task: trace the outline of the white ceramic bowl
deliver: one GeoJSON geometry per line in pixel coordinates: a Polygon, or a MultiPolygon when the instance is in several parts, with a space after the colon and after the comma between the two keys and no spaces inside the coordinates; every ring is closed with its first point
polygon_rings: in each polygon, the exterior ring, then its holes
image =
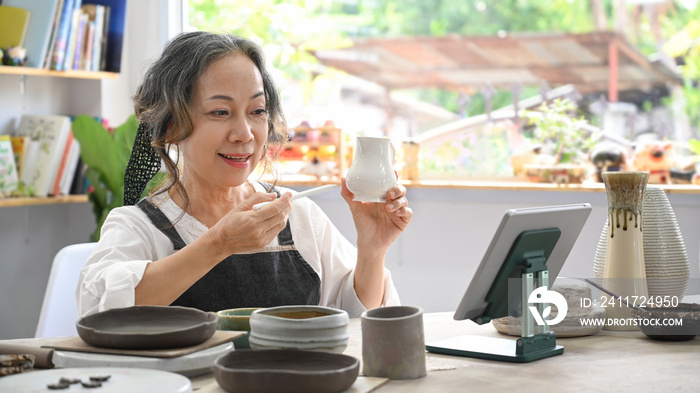
{"type": "Polygon", "coordinates": [[[252,349],[286,349],[291,348],[305,350],[313,350],[337,353],[342,353],[347,346],[349,338],[348,328],[349,318],[346,311],[328,307],[308,305],[300,305],[298,306],[283,306],[267,308],[254,311],[251,315],[250,320],[251,331],[249,337],[249,344],[252,349]]]}

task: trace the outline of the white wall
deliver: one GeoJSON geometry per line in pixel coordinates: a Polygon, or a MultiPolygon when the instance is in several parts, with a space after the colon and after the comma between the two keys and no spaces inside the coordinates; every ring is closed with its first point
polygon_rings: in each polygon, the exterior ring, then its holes
{"type": "MultiPolygon", "coordinates": [[[[386,263],[391,272],[403,303],[422,307],[426,312],[449,311],[455,309],[468,285],[492,238],[505,210],[514,208],[588,202],[592,204],[593,209],[559,276],[575,278],[592,278],[596,247],[607,216],[607,199],[604,191],[569,192],[565,191],[468,190],[464,189],[408,188],[409,203],[414,211],[413,221],[405,232],[391,248],[386,263]]],[[[691,277],[695,287],[688,290],[688,294],[700,294],[700,269],[699,254],[700,232],[700,194],[669,194],[669,199],[674,210],[688,251],[691,277]]],[[[356,236],[349,210],[340,196],[332,193],[324,193],[312,197],[326,212],[344,235],[354,242],[356,236]]]]}

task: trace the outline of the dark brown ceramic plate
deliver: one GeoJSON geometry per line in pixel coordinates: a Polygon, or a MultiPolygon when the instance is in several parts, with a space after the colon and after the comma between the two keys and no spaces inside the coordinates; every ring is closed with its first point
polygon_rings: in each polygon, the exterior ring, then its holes
{"type": "Polygon", "coordinates": [[[350,356],[325,352],[296,350],[278,350],[271,349],[254,351],[250,350],[234,351],[220,357],[216,360],[214,368],[216,380],[223,389],[231,393],[245,392],[250,393],[295,393],[299,392],[314,393],[328,393],[341,392],[349,388],[357,378],[359,370],[359,360],[350,356]]]}
{"type": "Polygon", "coordinates": [[[77,330],[81,339],[87,343],[96,347],[126,349],[160,349],[175,348],[198,345],[210,338],[216,332],[218,320],[218,315],[192,308],[169,306],[135,306],[132,307],[113,309],[83,317],[76,324],[77,330]]]}
{"type": "Polygon", "coordinates": [[[632,309],[632,313],[640,322],[640,328],[645,335],[654,340],[671,341],[679,341],[690,340],[700,334],[700,304],[684,303],[680,303],[676,308],[645,308],[641,310],[632,309]],[[681,324],[672,324],[671,321],[678,322],[681,324]]]}

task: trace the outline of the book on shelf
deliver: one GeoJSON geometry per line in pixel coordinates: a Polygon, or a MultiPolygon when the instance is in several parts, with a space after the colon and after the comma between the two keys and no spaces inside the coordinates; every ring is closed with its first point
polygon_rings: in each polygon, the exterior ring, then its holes
{"type": "Polygon", "coordinates": [[[106,48],[105,52],[102,56],[106,65],[100,69],[107,71],[120,73],[125,24],[126,18],[126,14],[127,0],[83,0],[81,4],[93,4],[106,6],[105,13],[105,19],[107,26],[106,48]]]}
{"type": "Polygon", "coordinates": [[[0,5],[0,48],[6,49],[10,47],[19,46],[24,47],[26,37],[29,25],[30,13],[27,9],[5,5],[0,5]]]}
{"type": "Polygon", "coordinates": [[[96,26],[94,20],[90,20],[90,17],[88,13],[88,21],[86,27],[87,27],[85,35],[83,48],[82,55],[82,59],[80,65],[80,69],[85,70],[90,70],[91,68],[93,45],[94,38],[96,26]]]}
{"type": "Polygon", "coordinates": [[[25,166],[22,171],[21,180],[27,188],[31,188],[34,195],[44,197],[51,192],[71,129],[71,122],[69,117],[56,115],[22,115],[16,136],[27,136],[28,145],[25,160],[25,166]]]}
{"type": "Polygon", "coordinates": [[[64,0],[56,0],[56,4],[54,12],[53,21],[51,25],[51,31],[48,48],[44,57],[41,68],[47,69],[50,68],[51,62],[53,55],[57,29],[60,21],[61,14],[63,7],[64,0]]]}
{"type": "Polygon", "coordinates": [[[72,182],[70,186],[70,195],[82,195],[86,194],[88,186],[87,185],[87,165],[83,162],[81,157],[79,157],[78,161],[72,182]]]}
{"type": "Polygon", "coordinates": [[[79,142],[74,138],[69,154],[68,159],[65,170],[61,178],[60,189],[60,195],[69,195],[79,162],[80,156],[80,146],[79,142]]]}
{"type": "Polygon", "coordinates": [[[93,46],[93,51],[92,55],[93,59],[91,70],[94,71],[99,71],[103,69],[102,52],[106,53],[107,37],[109,24],[107,19],[109,15],[108,11],[110,7],[102,5],[97,5],[96,14],[96,28],[93,46]]]}
{"type": "Polygon", "coordinates": [[[68,39],[66,51],[64,58],[64,62],[63,67],[64,70],[73,70],[73,65],[79,33],[79,25],[81,14],[82,14],[80,9],[74,9],[73,13],[71,17],[71,24],[70,33],[68,39]]]}
{"type": "Polygon", "coordinates": [[[83,54],[84,60],[82,69],[92,71],[97,71],[101,70],[101,62],[99,57],[103,43],[102,37],[103,35],[105,12],[105,6],[97,4],[85,4],[81,7],[81,11],[88,16],[88,30],[86,36],[87,40],[85,46],[85,50],[83,54]]]}
{"type": "Polygon", "coordinates": [[[98,4],[91,4],[87,3],[81,5],[79,9],[75,9],[71,18],[70,36],[69,36],[64,58],[63,69],[68,70],[102,71],[106,66],[108,35],[110,7],[98,4]]]}
{"type": "Polygon", "coordinates": [[[18,173],[13,150],[11,140],[9,135],[0,135],[0,196],[8,194],[17,189],[18,185],[18,173]]]}
{"type": "Polygon", "coordinates": [[[70,34],[72,16],[75,9],[79,8],[81,0],[64,0],[63,6],[58,24],[56,28],[54,47],[52,55],[50,68],[54,70],[63,70],[66,52],[68,45],[68,41],[70,34]]]}
{"type": "Polygon", "coordinates": [[[76,41],[74,44],[75,48],[71,62],[71,65],[69,69],[77,70],[81,68],[80,67],[81,62],[85,36],[85,34],[87,23],[87,15],[79,11],[78,16],[78,26],[77,30],[76,41]]]}
{"type": "Polygon", "coordinates": [[[72,131],[71,131],[68,136],[60,163],[50,194],[55,196],[68,194],[70,190],[70,181],[71,183],[75,172],[75,167],[80,153],[78,141],[74,137],[72,131]],[[66,181],[69,184],[66,186],[66,181]]]}
{"type": "Polygon", "coordinates": [[[30,17],[25,42],[25,47],[27,55],[27,61],[26,65],[30,67],[41,68],[48,49],[53,26],[53,21],[55,13],[57,2],[53,1],[39,0],[5,0],[1,3],[6,6],[16,7],[25,9],[30,12],[30,17]]]}
{"type": "Polygon", "coordinates": [[[26,152],[27,144],[27,138],[20,136],[11,136],[10,138],[15,158],[15,162],[17,166],[18,175],[21,175],[21,172],[24,166],[24,161],[26,152]]]}

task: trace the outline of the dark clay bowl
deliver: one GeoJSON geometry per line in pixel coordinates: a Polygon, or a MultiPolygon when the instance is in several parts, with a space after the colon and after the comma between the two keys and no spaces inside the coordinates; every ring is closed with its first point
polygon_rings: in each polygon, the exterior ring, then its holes
{"type": "Polygon", "coordinates": [[[700,334],[700,304],[686,303],[681,303],[676,307],[666,307],[652,308],[648,307],[641,310],[632,310],[632,315],[640,320],[640,328],[642,332],[650,338],[655,340],[670,341],[679,341],[690,340],[700,334]],[[683,325],[663,326],[660,322],[667,319],[681,320],[683,325]]]}
{"type": "Polygon", "coordinates": [[[268,349],[264,350],[252,350],[232,351],[218,358],[214,365],[215,379],[222,388],[228,392],[233,393],[245,392],[250,393],[296,393],[300,392],[311,393],[329,393],[346,391],[353,384],[359,373],[359,360],[351,356],[325,352],[290,349],[268,349]]]}
{"type": "Polygon", "coordinates": [[[81,339],[87,343],[97,347],[123,349],[162,349],[192,346],[200,344],[207,340],[217,331],[218,315],[192,308],[172,306],[135,306],[132,307],[113,309],[83,317],[76,324],[77,330],[81,339]]]}

